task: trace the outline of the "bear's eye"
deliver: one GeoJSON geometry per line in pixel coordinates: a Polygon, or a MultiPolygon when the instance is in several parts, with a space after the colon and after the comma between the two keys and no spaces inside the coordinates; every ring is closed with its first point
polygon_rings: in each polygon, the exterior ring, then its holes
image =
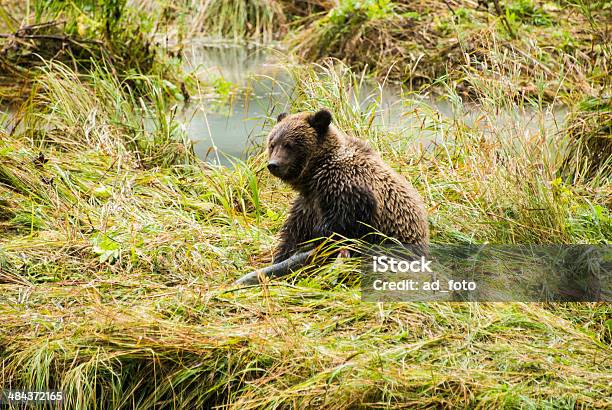
{"type": "Polygon", "coordinates": [[[283,148],[289,150],[293,148],[294,146],[294,144],[289,142],[283,144],[283,148]]]}

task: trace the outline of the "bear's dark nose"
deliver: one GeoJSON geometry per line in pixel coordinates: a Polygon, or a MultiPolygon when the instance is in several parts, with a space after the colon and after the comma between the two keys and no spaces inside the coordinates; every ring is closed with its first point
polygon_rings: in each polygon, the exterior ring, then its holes
{"type": "Polygon", "coordinates": [[[278,172],[280,167],[279,166],[275,161],[270,161],[267,166],[268,170],[274,175],[276,175],[278,172]]]}

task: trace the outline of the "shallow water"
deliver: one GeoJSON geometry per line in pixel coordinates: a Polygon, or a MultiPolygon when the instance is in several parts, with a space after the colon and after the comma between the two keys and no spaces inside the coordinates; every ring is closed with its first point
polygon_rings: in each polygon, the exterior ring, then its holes
{"type": "Polygon", "coordinates": [[[231,45],[219,45],[213,46],[196,43],[192,43],[186,51],[186,70],[196,71],[198,75],[208,81],[212,80],[221,87],[231,87],[227,101],[217,102],[205,97],[184,107],[178,118],[185,126],[189,137],[195,142],[195,149],[198,156],[213,162],[229,163],[228,156],[233,157],[244,158],[251,147],[265,138],[266,122],[268,117],[272,112],[278,113],[288,110],[289,94],[292,88],[285,71],[276,62],[273,50],[231,45]]]}
{"type": "MultiPolygon", "coordinates": [[[[226,156],[244,158],[253,146],[261,145],[270,126],[265,123],[282,111],[289,111],[291,93],[293,86],[287,73],[279,63],[278,52],[271,49],[253,48],[237,45],[213,45],[203,42],[194,42],[186,50],[186,69],[196,71],[204,80],[219,79],[241,90],[229,103],[216,104],[205,98],[186,106],[182,111],[179,120],[184,123],[189,137],[196,142],[195,148],[198,156],[212,162],[226,164],[230,162],[226,156]]],[[[525,107],[506,110],[492,109],[430,97],[411,94],[408,98],[402,95],[401,88],[394,86],[385,86],[381,88],[374,84],[366,84],[363,90],[359,90],[359,99],[364,107],[373,98],[380,100],[374,126],[401,132],[412,141],[426,145],[439,140],[455,126],[477,127],[484,135],[495,135],[502,138],[546,132],[556,132],[561,128],[566,112],[565,108],[551,107],[544,110],[525,107]],[[448,126],[440,127],[440,119],[448,126]]]]}
{"type": "MultiPolygon", "coordinates": [[[[279,52],[271,49],[254,48],[238,45],[213,45],[195,42],[186,51],[186,69],[192,71],[196,71],[201,78],[207,81],[219,79],[232,84],[242,91],[226,105],[212,103],[203,96],[198,103],[187,105],[182,111],[178,119],[184,124],[189,137],[196,143],[195,147],[198,157],[223,164],[229,164],[227,156],[245,158],[253,147],[261,146],[270,127],[269,121],[273,121],[278,114],[290,110],[290,101],[293,89],[293,82],[285,69],[279,62],[279,52]]],[[[401,99],[401,90],[395,87],[387,86],[380,88],[375,84],[365,84],[357,93],[357,99],[364,108],[374,99],[379,100],[377,114],[374,125],[392,129],[399,129],[409,125],[402,119],[406,108],[406,100],[401,99]]],[[[446,111],[450,111],[450,104],[442,102],[433,104],[446,111]]],[[[414,103],[420,105],[432,102],[425,99],[414,103]]]]}

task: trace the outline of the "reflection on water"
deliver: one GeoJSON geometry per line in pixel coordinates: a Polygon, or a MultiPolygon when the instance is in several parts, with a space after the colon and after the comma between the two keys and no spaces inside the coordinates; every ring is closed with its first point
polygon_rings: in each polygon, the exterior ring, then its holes
{"type": "Polygon", "coordinates": [[[205,99],[188,105],[182,110],[179,120],[185,123],[189,137],[196,142],[195,149],[199,157],[224,164],[229,162],[224,154],[235,157],[243,157],[252,144],[261,142],[265,135],[266,121],[269,115],[288,110],[288,103],[291,87],[287,74],[275,61],[274,50],[241,46],[211,46],[194,43],[186,52],[187,70],[197,72],[199,76],[208,80],[216,79],[215,83],[222,87],[229,87],[240,92],[229,92],[227,103],[219,104],[205,99]]]}

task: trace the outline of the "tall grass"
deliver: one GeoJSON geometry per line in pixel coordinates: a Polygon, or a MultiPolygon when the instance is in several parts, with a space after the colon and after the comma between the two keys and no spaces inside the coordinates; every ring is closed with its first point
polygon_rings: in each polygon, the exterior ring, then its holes
{"type": "Polygon", "coordinates": [[[256,0],[252,1],[236,0],[200,0],[191,6],[195,8],[195,14],[189,19],[191,28],[187,34],[191,36],[201,33],[214,37],[237,40],[247,37],[257,41],[269,42],[282,36],[286,18],[281,3],[275,0],[256,0]]]}
{"type": "Polygon", "coordinates": [[[80,151],[83,146],[93,147],[109,155],[120,155],[129,154],[129,158],[145,168],[154,165],[188,161],[192,154],[192,149],[185,132],[174,118],[174,111],[163,92],[165,81],[156,77],[136,75],[120,80],[105,67],[100,67],[81,77],[64,65],[52,64],[43,70],[43,74],[38,78],[30,98],[25,104],[32,107],[26,111],[21,123],[33,146],[43,148],[49,145],[60,146],[63,151],[80,151]],[[138,93],[132,86],[137,82],[138,93]]]}

